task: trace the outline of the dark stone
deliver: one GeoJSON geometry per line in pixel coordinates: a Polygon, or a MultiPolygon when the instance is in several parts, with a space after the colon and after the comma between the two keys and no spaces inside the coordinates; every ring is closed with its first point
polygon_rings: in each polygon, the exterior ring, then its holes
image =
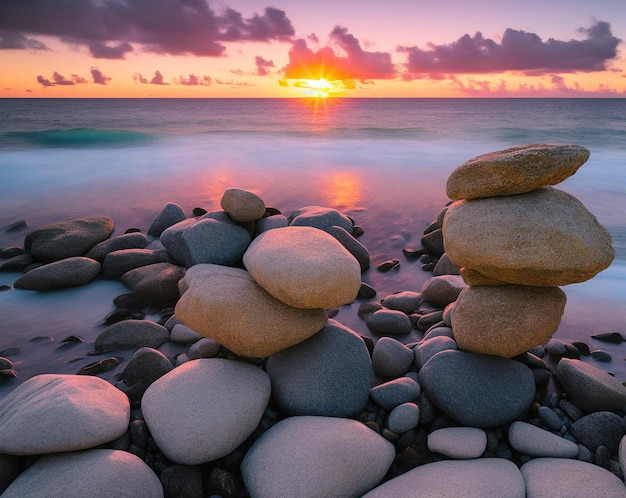
{"type": "Polygon", "coordinates": [[[582,356],[590,356],[590,350],[589,346],[585,343],[581,341],[575,341],[570,344],[573,346],[579,351],[582,356]]]}
{"type": "Polygon", "coordinates": [[[132,421],[129,425],[129,431],[131,442],[140,448],[147,449],[147,445],[148,439],[150,435],[147,425],[143,419],[137,419],[132,421]]]}
{"type": "Polygon", "coordinates": [[[9,290],[12,288],[8,285],[0,285],[0,291],[4,291],[9,290]]]}
{"type": "Polygon", "coordinates": [[[236,476],[225,470],[220,468],[215,468],[210,471],[208,482],[208,487],[211,494],[223,497],[224,498],[238,498],[244,496],[245,490],[242,482],[236,476]]]}
{"type": "Polygon", "coordinates": [[[115,369],[120,362],[120,359],[115,357],[109,357],[89,364],[82,367],[77,373],[77,375],[97,375],[115,369]]]}
{"type": "Polygon", "coordinates": [[[375,311],[382,309],[382,305],[378,303],[374,302],[368,302],[362,303],[359,307],[358,312],[358,316],[363,319],[375,311]]]}
{"type": "Polygon", "coordinates": [[[133,399],[130,401],[137,401],[136,396],[141,397],[147,388],[156,380],[170,371],[174,368],[171,362],[167,357],[157,350],[149,347],[144,347],[136,351],[129,361],[122,375],[122,377],[127,386],[133,386],[137,387],[133,391],[133,399]]]}
{"type": "Polygon", "coordinates": [[[17,378],[17,372],[13,369],[2,369],[4,370],[0,370],[0,383],[2,383],[10,381],[16,378],[17,378]]]}
{"type": "Polygon", "coordinates": [[[14,286],[17,289],[24,289],[38,291],[48,291],[63,288],[83,285],[92,281],[100,274],[101,265],[95,260],[84,257],[71,257],[43,265],[26,273],[15,281],[14,286]]]}
{"type": "Polygon", "coordinates": [[[144,249],[148,243],[146,236],[139,232],[134,232],[130,233],[127,233],[120,236],[108,239],[97,244],[85,255],[102,263],[107,254],[116,251],[128,249],[144,249]]]}
{"type": "Polygon", "coordinates": [[[597,361],[604,362],[609,362],[613,359],[612,358],[610,354],[604,351],[600,350],[594,350],[590,351],[590,357],[597,361]]]}
{"type": "Polygon", "coordinates": [[[606,470],[611,470],[611,454],[606,446],[600,446],[596,449],[595,458],[595,464],[606,469],[606,470]]]}
{"type": "Polygon", "coordinates": [[[0,454],[0,494],[2,494],[11,483],[19,474],[22,466],[22,459],[19,457],[10,455],[0,454]]]}
{"type": "Polygon", "coordinates": [[[177,464],[166,467],[159,477],[164,491],[164,498],[203,498],[205,495],[203,486],[202,473],[199,466],[191,466],[177,464]]]}
{"type": "Polygon", "coordinates": [[[360,298],[370,299],[376,296],[376,291],[373,287],[368,284],[362,281],[357,297],[360,298]]]}
{"type": "Polygon", "coordinates": [[[10,246],[4,248],[0,250],[0,259],[7,259],[24,254],[24,250],[22,247],[18,246],[10,246]]]}
{"type": "Polygon", "coordinates": [[[148,230],[148,235],[159,237],[163,231],[173,225],[186,219],[186,216],[182,208],[178,204],[172,203],[167,203],[160,212],[150,226],[148,230]]]}
{"type": "Polygon", "coordinates": [[[4,357],[8,357],[17,355],[21,353],[23,349],[16,347],[11,347],[0,351],[0,356],[4,357]]]}
{"type": "Polygon", "coordinates": [[[14,232],[22,230],[28,228],[28,225],[26,221],[22,219],[15,222],[11,224],[7,227],[5,231],[8,232],[14,232]]]}
{"type": "Polygon", "coordinates": [[[169,339],[169,334],[166,328],[153,322],[146,320],[125,320],[106,327],[96,338],[95,343],[95,347],[96,351],[102,353],[119,350],[128,349],[135,349],[143,347],[157,347],[169,339]]]}
{"type": "Polygon", "coordinates": [[[424,248],[431,254],[437,257],[441,257],[445,251],[444,248],[443,233],[441,228],[437,228],[431,232],[426,233],[421,239],[421,242],[424,248]]]}
{"type": "Polygon", "coordinates": [[[135,295],[149,302],[155,303],[159,303],[175,301],[179,299],[180,295],[178,287],[178,281],[184,276],[185,268],[166,262],[159,263],[140,267],[123,274],[122,283],[132,290],[135,295]]]}
{"type": "Polygon", "coordinates": [[[117,279],[121,278],[126,273],[137,268],[164,262],[170,262],[169,254],[165,250],[137,249],[123,249],[108,253],[104,258],[102,265],[102,274],[104,278],[117,279]]]}
{"type": "Polygon", "coordinates": [[[397,269],[401,266],[399,260],[395,259],[391,259],[381,263],[377,265],[377,270],[384,273],[384,272],[388,272],[388,271],[397,269]]]}
{"type": "Polygon", "coordinates": [[[343,228],[338,226],[326,227],[325,231],[331,235],[349,252],[350,252],[359,263],[361,271],[365,271],[370,265],[370,256],[366,247],[362,244],[350,233],[343,228]]]}
{"type": "Polygon", "coordinates": [[[597,451],[598,447],[602,446],[606,446],[611,454],[617,454],[619,443],[625,432],[624,424],[621,417],[613,412],[605,411],[598,411],[582,417],[570,425],[570,430],[574,437],[593,452],[597,451]]]}
{"type": "Polygon", "coordinates": [[[70,335],[60,341],[61,345],[75,344],[84,342],[84,340],[82,337],[74,335],[70,335]]]}
{"type": "Polygon", "coordinates": [[[0,265],[0,271],[5,272],[23,272],[32,264],[34,260],[30,255],[26,254],[17,255],[9,259],[0,265]]]}
{"type": "Polygon", "coordinates": [[[207,214],[207,210],[203,208],[198,207],[194,207],[192,211],[193,216],[198,217],[207,214]]]}
{"type": "Polygon", "coordinates": [[[423,249],[417,249],[404,248],[402,251],[404,255],[407,260],[415,260],[419,259],[422,255],[426,254],[426,251],[423,249]]]}
{"type": "Polygon", "coordinates": [[[141,232],[140,228],[132,227],[125,230],[124,234],[139,233],[141,232]]]}
{"type": "Polygon", "coordinates": [[[621,334],[617,332],[612,332],[610,333],[604,333],[596,334],[591,336],[592,338],[600,341],[612,343],[619,344],[625,340],[621,334]]]}
{"type": "Polygon", "coordinates": [[[118,308],[105,317],[104,324],[107,326],[120,321],[131,319],[140,320],[145,318],[145,313],[140,310],[135,310],[122,308],[118,308]]]}

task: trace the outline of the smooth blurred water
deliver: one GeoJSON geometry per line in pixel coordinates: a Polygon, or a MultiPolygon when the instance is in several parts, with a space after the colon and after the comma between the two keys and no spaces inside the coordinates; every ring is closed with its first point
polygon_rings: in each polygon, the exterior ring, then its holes
{"type": "MultiPolygon", "coordinates": [[[[117,235],[129,227],[146,228],[167,201],[179,203],[189,215],[195,206],[218,210],[223,189],[234,186],[258,192],[268,204],[286,212],[308,204],[335,207],[352,216],[365,230],[362,240],[376,260],[399,258],[402,262],[400,270],[388,275],[369,270],[363,277],[378,289],[380,297],[397,290],[416,289],[429,277],[416,263],[403,260],[402,247],[419,247],[420,233],[446,203],[445,182],[449,173],[463,161],[480,154],[526,143],[574,143],[591,149],[591,159],[573,176],[557,187],[576,195],[612,234],[617,254],[614,264],[590,282],[564,287],[569,300],[558,338],[590,341],[591,333],[626,330],[626,99],[337,99],[320,102],[270,99],[0,99],[0,247],[22,243],[27,230],[7,233],[6,226],[24,218],[31,228],[74,217],[105,215],[115,219],[117,235]]],[[[112,298],[125,291],[121,284],[100,281],[84,288],[40,294],[16,290],[0,291],[0,349],[22,347],[20,377],[43,370],[73,372],[95,358],[81,356],[74,362],[74,353],[52,350],[56,345],[28,342],[33,336],[48,335],[58,341],[76,331],[91,342],[100,330],[102,318],[113,309],[112,298]]],[[[591,345],[611,352],[615,359],[609,364],[598,364],[626,380],[626,346],[591,345]]],[[[339,319],[363,334],[368,331],[352,306],[342,310],[339,319]]],[[[11,285],[17,275],[0,273],[0,284],[11,285]]]]}

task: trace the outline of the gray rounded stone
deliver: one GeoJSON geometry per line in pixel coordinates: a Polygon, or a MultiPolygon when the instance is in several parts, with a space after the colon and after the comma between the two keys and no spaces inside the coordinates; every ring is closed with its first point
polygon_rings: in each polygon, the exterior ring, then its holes
{"type": "Polygon", "coordinates": [[[283,228],[288,226],[289,224],[287,217],[281,214],[273,215],[272,216],[264,217],[256,221],[255,226],[255,232],[257,235],[265,232],[272,229],[279,228],[283,228]]]}
{"type": "Polygon", "coordinates": [[[102,265],[102,274],[104,278],[119,279],[126,273],[136,268],[163,262],[170,262],[169,254],[164,250],[138,249],[123,249],[108,253],[104,258],[102,265]]]}
{"type": "Polygon", "coordinates": [[[121,279],[122,283],[127,287],[132,290],[135,295],[142,299],[157,303],[177,300],[180,296],[178,284],[185,274],[185,268],[168,262],[162,262],[139,267],[129,271],[124,274],[121,279]]]}
{"type": "Polygon", "coordinates": [[[304,341],[277,353],[268,358],[266,368],[272,382],[273,395],[279,406],[290,414],[347,417],[355,415],[365,407],[368,399],[372,369],[370,357],[364,341],[357,334],[334,320],[329,320],[329,324],[320,331],[304,341]]]}
{"type": "Polygon", "coordinates": [[[381,302],[381,304],[388,309],[401,311],[406,314],[411,314],[417,309],[422,299],[422,295],[420,292],[410,291],[402,291],[386,296],[381,302]]]}
{"type": "Polygon", "coordinates": [[[107,254],[111,252],[126,249],[142,249],[146,247],[148,243],[148,241],[145,235],[139,232],[135,232],[133,233],[128,233],[105,240],[97,244],[85,254],[85,256],[96,260],[102,262],[107,254]]]}
{"type": "Polygon", "coordinates": [[[162,353],[154,348],[144,347],[137,350],[130,359],[124,370],[122,377],[128,386],[138,385],[142,394],[150,384],[170,371],[174,368],[170,360],[162,353]]]}
{"type": "Polygon", "coordinates": [[[250,448],[241,465],[244,482],[251,495],[258,498],[293,497],[303,498],[326,497],[358,497],[372,488],[384,477],[396,454],[392,444],[360,422],[344,418],[302,416],[284,419],[265,432],[250,448]]]}
{"type": "Polygon", "coordinates": [[[444,307],[456,300],[462,290],[468,287],[461,276],[457,275],[445,275],[441,276],[433,276],[424,283],[422,289],[422,298],[426,301],[444,307]]]}
{"type": "Polygon", "coordinates": [[[106,449],[93,449],[85,451],[62,454],[45,455],[19,475],[1,496],[5,498],[45,498],[54,497],[75,498],[112,496],[130,498],[143,496],[157,498],[163,497],[163,489],[159,479],[148,466],[138,457],[125,451],[106,449]]]}
{"type": "Polygon", "coordinates": [[[188,348],[187,357],[191,360],[203,358],[212,358],[216,356],[219,352],[221,348],[221,345],[212,339],[203,337],[188,348]]]}
{"type": "Polygon", "coordinates": [[[204,337],[200,334],[199,334],[190,328],[180,323],[176,323],[172,328],[170,334],[170,340],[177,344],[185,345],[189,345],[193,344],[204,337]]]}
{"type": "Polygon", "coordinates": [[[537,458],[525,463],[520,469],[526,488],[527,498],[586,498],[594,496],[600,497],[622,498],[626,497],[626,488],[623,482],[612,473],[599,466],[577,460],[558,458],[537,458]]]}
{"type": "Polygon", "coordinates": [[[451,350],[457,350],[458,348],[457,344],[452,337],[443,336],[434,336],[420,342],[413,350],[415,363],[420,370],[432,356],[442,351],[451,350]]]}
{"type": "Polygon", "coordinates": [[[96,278],[100,273],[101,267],[100,263],[95,260],[84,257],[70,257],[65,259],[40,266],[29,271],[15,281],[14,286],[17,289],[22,289],[38,291],[45,291],[76,286],[87,284],[96,278]]]}
{"type": "Polygon", "coordinates": [[[487,445],[487,436],[484,430],[473,427],[449,427],[436,430],[429,434],[427,440],[428,449],[433,452],[455,459],[471,459],[480,457],[485,452],[487,445]]]}
{"type": "Polygon", "coordinates": [[[482,355],[460,351],[449,350],[437,353],[423,366],[419,373],[420,384],[431,400],[436,405],[449,416],[463,425],[477,427],[490,427],[513,421],[523,414],[530,406],[534,398],[535,392],[534,376],[528,367],[514,360],[487,355],[482,355]]]}
{"type": "Polygon", "coordinates": [[[520,453],[533,457],[577,458],[579,451],[577,444],[534,425],[521,421],[515,421],[509,426],[508,436],[509,442],[512,448],[520,453]]]}
{"type": "Polygon", "coordinates": [[[125,320],[113,324],[107,327],[96,337],[95,344],[96,351],[101,352],[109,352],[124,349],[135,349],[143,347],[156,348],[169,339],[169,334],[166,328],[154,322],[147,320],[125,320]]]}
{"type": "Polygon", "coordinates": [[[526,492],[523,478],[515,464],[508,460],[497,458],[483,458],[468,460],[450,460],[435,462],[420,466],[388,481],[366,494],[361,498],[410,498],[422,495],[436,497],[487,497],[510,498],[526,498],[526,492]]]}
{"type": "Polygon", "coordinates": [[[394,377],[402,375],[408,371],[413,362],[414,356],[413,351],[399,341],[389,337],[381,337],[374,346],[372,354],[372,367],[375,374],[384,377],[394,377]]]}
{"type": "Polygon", "coordinates": [[[19,386],[5,397],[0,403],[0,453],[16,455],[33,455],[86,449],[114,440],[126,432],[129,423],[130,409],[128,400],[124,394],[109,383],[97,377],[75,375],[43,374],[31,378],[19,386]]]}
{"type": "Polygon", "coordinates": [[[570,425],[570,430],[573,436],[593,452],[595,452],[599,446],[603,446],[607,447],[611,454],[617,454],[619,443],[626,432],[625,425],[621,417],[615,413],[606,411],[598,411],[582,417],[570,425]]]}
{"type": "Polygon", "coordinates": [[[386,423],[387,428],[393,432],[401,434],[417,427],[420,419],[420,411],[417,404],[408,402],[407,403],[403,403],[393,408],[390,412],[387,418],[386,423]]]}
{"type": "Polygon", "coordinates": [[[406,335],[411,331],[412,327],[411,320],[405,313],[396,310],[380,309],[370,314],[366,319],[366,323],[369,329],[376,334],[385,335],[406,335]]]}
{"type": "Polygon", "coordinates": [[[141,406],[145,421],[159,449],[172,461],[180,464],[194,465],[211,461],[227,455],[240,445],[256,428],[269,401],[271,387],[269,378],[265,372],[259,368],[243,362],[216,358],[188,361],[152,383],[142,398],[141,406]]]}
{"type": "Polygon", "coordinates": [[[414,380],[408,377],[402,377],[384,383],[371,388],[370,393],[371,398],[378,404],[384,408],[390,410],[399,405],[408,402],[413,402],[419,398],[421,391],[420,385],[414,380]]]}
{"type": "Polygon", "coordinates": [[[148,230],[148,234],[154,237],[159,237],[165,229],[169,228],[169,227],[186,219],[186,216],[181,206],[175,203],[170,202],[165,205],[151,224],[148,230]]]}
{"type": "Polygon", "coordinates": [[[318,228],[324,230],[333,226],[338,226],[344,229],[350,233],[353,231],[353,223],[349,218],[335,209],[318,206],[306,206],[293,211],[288,218],[290,225],[297,226],[308,226],[318,228]]]}
{"type": "Polygon", "coordinates": [[[339,242],[343,245],[346,250],[352,254],[359,263],[362,272],[370,267],[370,257],[369,252],[366,247],[362,244],[349,232],[345,228],[338,226],[332,226],[325,229],[325,231],[334,237],[339,242]]]}

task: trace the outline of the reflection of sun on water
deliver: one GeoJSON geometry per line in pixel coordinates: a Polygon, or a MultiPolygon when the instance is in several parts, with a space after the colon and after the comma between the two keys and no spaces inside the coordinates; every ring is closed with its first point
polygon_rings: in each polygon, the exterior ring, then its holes
{"type": "Polygon", "coordinates": [[[321,178],[320,187],[320,196],[328,207],[333,207],[337,209],[354,209],[359,207],[361,201],[362,191],[362,181],[360,177],[357,173],[348,171],[328,172],[321,178]]]}

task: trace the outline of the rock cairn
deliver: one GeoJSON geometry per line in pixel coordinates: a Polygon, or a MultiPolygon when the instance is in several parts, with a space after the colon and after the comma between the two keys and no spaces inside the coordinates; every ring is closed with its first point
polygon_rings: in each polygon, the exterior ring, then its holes
{"type": "MultiPolygon", "coordinates": [[[[0,402],[0,491],[3,497],[98,494],[237,498],[271,496],[410,496],[416,489],[421,494],[525,497],[566,495],[626,497],[623,474],[626,463],[626,387],[604,371],[577,359],[585,344],[571,345],[548,339],[557,328],[566,298],[557,286],[589,278],[609,264],[613,253],[605,230],[572,197],[548,187],[570,175],[585,161],[587,152],[578,146],[522,146],[469,161],[450,176],[449,196],[460,199],[444,209],[422,237],[423,249],[403,251],[408,260],[422,253],[434,275],[421,288],[396,292],[376,302],[362,302],[358,312],[371,332],[365,337],[331,318],[341,305],[373,298],[377,291],[360,280],[370,264],[369,251],[355,238],[363,231],[348,217],[333,209],[310,205],[284,216],[251,192],[233,188],[224,192],[220,211],[209,213],[199,209],[188,219],[179,205],[167,203],[144,235],[134,230],[112,238],[113,222],[107,218],[86,218],[52,225],[30,232],[23,248],[6,248],[2,270],[26,270],[14,287],[42,291],[89,282],[98,276],[120,279],[131,291],[115,299],[117,309],[106,318],[106,328],[94,339],[95,354],[132,352],[114,386],[94,376],[120,366],[120,357],[108,357],[80,368],[79,375],[46,374],[30,378],[0,402]],[[541,388],[554,373],[564,390],[542,398],[541,388]],[[156,349],[169,340],[185,350],[171,359],[156,349]],[[146,318],[146,308],[162,310],[159,323],[146,318]],[[543,354],[560,359],[554,372],[543,354]],[[414,343],[406,338],[420,333],[424,336],[414,343]]],[[[8,382],[17,375],[9,358],[0,358],[0,371],[8,382]]],[[[400,262],[394,258],[377,270],[398,270],[400,262]]],[[[64,344],[83,340],[72,335],[64,344]]]]}

